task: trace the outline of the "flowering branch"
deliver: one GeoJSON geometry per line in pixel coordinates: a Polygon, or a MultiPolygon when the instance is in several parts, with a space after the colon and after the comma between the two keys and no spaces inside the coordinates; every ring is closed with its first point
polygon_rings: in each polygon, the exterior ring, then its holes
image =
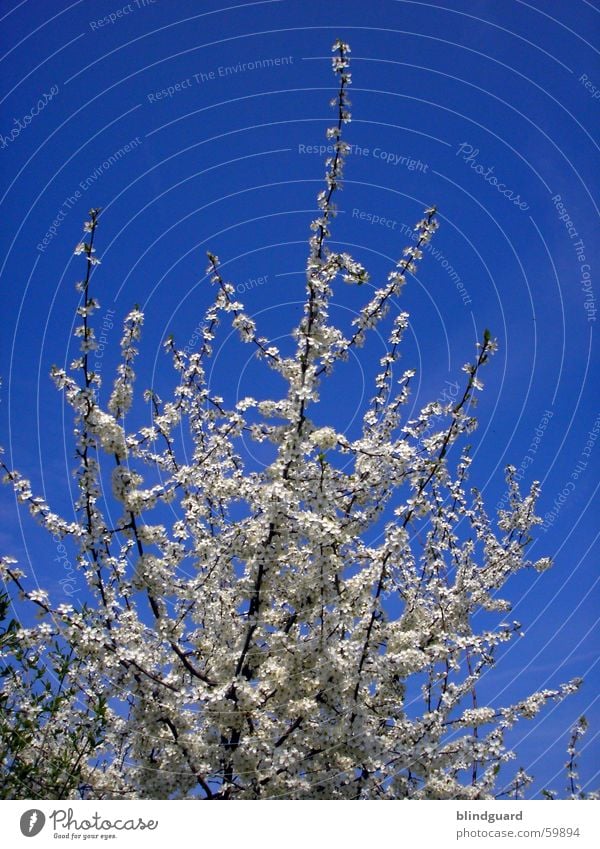
{"type": "MultiPolygon", "coordinates": [[[[137,306],[124,318],[120,363],[106,404],[88,358],[96,345],[92,317],[99,304],[90,294],[99,210],[92,210],[76,252],[87,262],[75,334],[81,347],[69,373],[54,367],[52,377],[73,410],[78,492],[74,522],[57,515],[18,472],[0,461],[8,483],[45,529],[76,547],[82,601],[61,605],[51,591],[33,586],[10,558],[0,559],[0,575],[17,598],[40,614],[33,627],[0,630],[1,704],[10,706],[0,730],[0,769],[14,797],[31,790],[45,798],[199,798],[207,800],[276,798],[389,799],[488,799],[524,795],[531,779],[522,769],[507,780],[507,730],[578,689],[579,680],[529,694],[507,706],[482,704],[479,681],[492,668],[496,650],[521,632],[521,623],[506,621],[511,602],[497,595],[512,574],[531,567],[543,573],[551,558],[526,559],[537,517],[538,483],[521,495],[512,466],[507,469],[510,499],[495,521],[487,515],[480,492],[467,488],[471,456],[453,447],[477,425],[472,412],[483,369],[498,345],[487,329],[466,372],[463,392],[448,404],[427,403],[414,420],[403,419],[415,371],[405,370],[393,391],[394,368],[409,318],[404,311],[392,317],[388,343],[357,438],[311,419],[320,386],[338,362],[369,341],[368,331],[380,325],[438,227],[436,207],[429,207],[415,227],[419,237],[363,306],[348,336],[330,320],[329,307],[337,280],[360,286],[368,281],[367,269],[349,254],[332,251],[328,241],[349,146],[341,136],[349,121],[349,46],[341,40],[334,44],[333,70],[337,78],[336,123],[326,133],[333,145],[309,238],[304,312],[294,332],[295,352],[287,358],[259,332],[211,252],[207,272],[215,289],[198,334],[199,350],[179,349],[171,336],[164,343],[176,376],[173,392],[163,400],[152,387],[144,392],[151,423],[130,431],[144,315],[137,306]],[[279,400],[243,398],[231,407],[207,386],[208,364],[222,314],[286,384],[279,400]],[[248,459],[244,440],[270,443],[270,461],[258,472],[248,459]]],[[[580,723],[570,742],[568,767],[570,796],[580,795],[574,750],[584,728],[580,723]]]]}

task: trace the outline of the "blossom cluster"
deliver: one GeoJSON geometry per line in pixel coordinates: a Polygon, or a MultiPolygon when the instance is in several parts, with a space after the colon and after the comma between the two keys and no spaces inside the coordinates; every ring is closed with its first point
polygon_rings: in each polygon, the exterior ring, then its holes
{"type": "MultiPolygon", "coordinates": [[[[10,559],[1,560],[2,577],[40,611],[40,623],[17,632],[3,655],[26,663],[30,678],[8,672],[2,684],[10,731],[26,742],[12,750],[4,770],[25,776],[38,797],[232,799],[284,798],[493,799],[511,753],[504,740],[512,725],[576,690],[578,682],[527,695],[515,705],[479,706],[475,692],[499,648],[521,630],[507,619],[511,603],[498,594],[511,576],[529,567],[545,571],[550,559],[527,559],[539,487],[522,496],[509,468],[510,501],[496,523],[487,515],[480,494],[466,486],[472,458],[459,442],[476,424],[472,411],[482,369],[497,346],[487,331],[466,373],[463,392],[447,405],[427,404],[415,418],[405,416],[414,371],[394,372],[408,318],[405,311],[392,315],[394,300],[415,270],[438,226],[435,207],[429,207],[415,226],[417,236],[380,287],[374,287],[348,334],[330,320],[330,301],[338,281],[368,288],[369,276],[360,262],[329,247],[330,230],[349,146],[341,136],[349,120],[349,46],[338,40],[332,67],[339,80],[335,125],[326,133],[333,146],[310,234],[304,312],[295,332],[296,353],[286,358],[257,328],[211,253],[207,272],[215,294],[204,316],[197,352],[181,351],[170,337],[165,345],[178,379],[171,400],[146,390],[151,423],[137,429],[129,427],[143,314],[136,307],[125,318],[120,363],[108,403],[100,403],[101,376],[92,373],[89,355],[95,345],[92,321],[98,303],[90,294],[99,210],[92,210],[76,252],[87,260],[76,333],[81,347],[70,374],[54,368],[53,378],[74,411],[78,493],[74,523],[56,516],[19,473],[2,465],[18,496],[48,531],[69,540],[88,590],[80,606],[58,604],[50,592],[31,585],[10,559]],[[375,327],[386,330],[389,340],[358,435],[352,438],[313,420],[320,385],[351,350],[364,345],[375,327]],[[244,398],[230,408],[208,386],[207,369],[219,323],[227,321],[283,381],[286,390],[278,400],[244,398]],[[243,438],[271,444],[274,458],[262,472],[247,466],[240,447],[243,438]],[[44,665],[60,682],[54,702],[45,696],[44,665]],[[496,625],[478,629],[474,618],[482,609],[495,616],[496,625]],[[23,718],[44,728],[44,733],[22,734],[23,718]],[[177,436],[185,428],[186,451],[177,436]]],[[[518,772],[511,785],[519,792],[527,777],[518,772]]]]}

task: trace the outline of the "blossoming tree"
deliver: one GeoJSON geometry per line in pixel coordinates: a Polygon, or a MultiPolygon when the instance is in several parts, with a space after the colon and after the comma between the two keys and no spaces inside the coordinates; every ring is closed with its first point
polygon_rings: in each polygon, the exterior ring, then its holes
{"type": "Polygon", "coordinates": [[[523,771],[508,779],[502,765],[511,758],[504,736],[520,718],[533,718],[544,705],[577,689],[577,680],[510,705],[482,705],[477,698],[477,683],[493,663],[495,651],[520,629],[504,619],[511,605],[497,594],[510,576],[527,567],[545,571],[550,559],[527,560],[539,486],[522,496],[509,467],[510,503],[493,523],[478,493],[466,485],[471,458],[461,439],[476,426],[471,403],[496,343],[486,330],[472,363],[465,365],[464,389],[451,403],[429,403],[414,420],[404,414],[414,372],[394,373],[408,314],[389,315],[391,306],[439,225],[432,206],[415,227],[417,237],[380,288],[375,288],[347,333],[330,321],[330,303],[336,282],[365,284],[368,272],[355,259],[330,247],[330,229],[348,147],[341,134],[349,119],[349,47],[338,40],[332,65],[340,86],[333,102],[338,121],[326,134],[333,149],[309,242],[304,313],[294,332],[295,353],[288,356],[260,333],[211,253],[207,272],[215,290],[195,351],[180,350],[171,338],[165,345],[179,379],[169,402],[147,390],[151,424],[131,433],[126,425],[134,394],[135,360],[144,315],[136,308],[125,319],[121,362],[108,404],[100,403],[100,376],[90,369],[95,343],[93,316],[99,305],[91,292],[99,211],[93,209],[77,250],[87,265],[78,309],[80,352],[69,373],[55,367],[53,377],[75,414],[78,495],[74,522],[57,515],[20,474],[3,463],[6,478],[49,534],[73,544],[87,588],[85,604],[63,604],[30,583],[11,558],[2,559],[3,580],[38,610],[40,621],[28,628],[13,621],[2,629],[2,770],[7,796],[93,798],[328,799],[485,798],[522,791],[530,779],[523,771]],[[392,330],[357,439],[312,422],[319,386],[386,318],[392,330]],[[220,322],[229,320],[264,365],[278,373],[286,389],[277,400],[242,399],[230,408],[208,388],[207,368],[220,322]],[[240,448],[242,438],[269,444],[273,456],[263,471],[247,467],[240,448]],[[496,625],[478,631],[472,618],[481,609],[495,614],[496,625]],[[106,463],[112,464],[110,488],[106,486],[106,463]]]}

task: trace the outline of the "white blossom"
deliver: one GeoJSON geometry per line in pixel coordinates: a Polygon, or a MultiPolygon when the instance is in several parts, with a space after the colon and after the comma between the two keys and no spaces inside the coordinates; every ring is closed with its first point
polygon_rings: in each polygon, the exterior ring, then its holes
{"type": "Polygon", "coordinates": [[[325,427],[314,431],[310,435],[309,439],[312,444],[325,450],[333,448],[337,445],[338,439],[336,431],[330,427],[325,427]]]}
{"type": "MultiPolygon", "coordinates": [[[[409,315],[396,309],[395,299],[409,282],[438,226],[436,207],[428,207],[414,229],[417,237],[385,278],[370,290],[366,268],[349,254],[331,249],[330,233],[350,145],[341,137],[349,120],[349,46],[336,40],[332,67],[340,82],[327,138],[333,147],[309,237],[303,313],[291,336],[296,351],[286,356],[260,332],[212,253],[208,253],[207,285],[210,301],[196,332],[194,350],[180,350],[171,336],[163,344],[176,376],[173,395],[140,386],[147,418],[135,406],[137,361],[144,316],[137,306],[124,318],[120,361],[108,401],[102,395],[87,356],[96,346],[93,324],[98,305],[90,292],[99,210],[91,210],[75,252],[88,262],[76,309],[79,350],[69,374],[55,366],[51,375],[74,415],[75,502],[68,517],[61,517],[25,478],[0,458],[5,478],[19,501],[68,553],[70,570],[55,569],[49,589],[37,588],[9,557],[0,559],[0,574],[16,604],[32,604],[40,620],[35,626],[3,631],[1,695],[8,719],[0,731],[8,753],[4,772],[18,789],[19,765],[35,764],[33,798],[160,799],[493,799],[513,754],[504,737],[513,725],[578,690],[580,680],[527,695],[514,704],[478,706],[478,687],[494,663],[494,651],[523,631],[519,622],[508,622],[510,577],[529,567],[545,572],[551,558],[526,559],[532,533],[541,520],[536,514],[539,485],[521,495],[514,466],[507,469],[509,500],[495,522],[488,516],[481,495],[467,486],[471,458],[462,444],[475,425],[472,394],[484,388],[479,374],[497,345],[486,330],[454,403],[433,402],[408,414],[413,369],[394,373],[409,315]],[[387,341],[356,433],[342,433],[315,414],[322,386],[340,363],[384,328],[390,315],[387,341]],[[276,375],[280,391],[276,398],[245,397],[231,405],[229,392],[208,384],[220,321],[229,324],[276,375]],[[338,327],[331,318],[331,299],[344,281],[367,293],[350,328],[338,327]],[[253,442],[262,443],[263,468],[248,459],[253,442]],[[66,600],[60,580],[77,591],[66,600]]],[[[572,794],[578,794],[574,738],[570,744],[568,771],[572,794]]],[[[517,798],[531,779],[518,770],[508,784],[517,798]]]]}

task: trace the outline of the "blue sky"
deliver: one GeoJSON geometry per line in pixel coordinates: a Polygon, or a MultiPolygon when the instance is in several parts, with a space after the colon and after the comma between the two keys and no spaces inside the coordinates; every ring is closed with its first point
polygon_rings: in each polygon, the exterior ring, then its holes
{"type": "MultiPolygon", "coordinates": [[[[580,674],[587,680],[581,693],[519,730],[519,761],[538,775],[538,783],[561,788],[565,743],[571,721],[584,711],[592,723],[581,771],[591,780],[598,757],[597,514],[594,510],[600,453],[596,325],[598,198],[592,175],[599,166],[594,136],[600,102],[599,14],[588,0],[423,3],[404,0],[305,2],[286,0],[234,3],[182,0],[12,2],[0,2],[0,200],[2,211],[0,278],[2,297],[0,439],[13,463],[68,512],[73,461],[67,413],[47,376],[51,365],[67,363],[75,351],[71,336],[81,264],[72,254],[89,207],[103,206],[94,287],[108,326],[103,369],[108,375],[118,356],[119,322],[135,302],[147,312],[139,388],[167,386],[170,374],[160,343],[171,332],[183,346],[200,320],[208,301],[205,250],[216,252],[245,305],[271,337],[285,338],[301,312],[307,234],[323,172],[322,146],[335,84],[329,61],[332,40],[340,36],[352,44],[352,120],[345,137],[353,146],[332,240],[366,264],[375,284],[384,279],[426,205],[437,204],[442,227],[397,305],[412,314],[402,365],[419,370],[413,408],[451,391],[485,326],[499,339],[500,350],[485,373],[473,477],[491,509],[504,497],[503,468],[509,462],[523,469],[523,486],[542,481],[541,513],[548,516],[532,552],[556,558],[552,572],[518,577],[508,589],[527,637],[508,649],[485,686],[488,698],[504,703],[580,674]]],[[[351,359],[326,393],[317,420],[351,430],[381,348],[375,339],[361,361],[351,359]]],[[[22,558],[45,584],[55,553],[4,489],[0,494],[2,551],[22,558]]],[[[226,398],[277,391],[247,353],[225,332],[212,379],[226,398]]],[[[334,299],[340,322],[350,321],[364,292],[341,286],[334,299]]]]}

